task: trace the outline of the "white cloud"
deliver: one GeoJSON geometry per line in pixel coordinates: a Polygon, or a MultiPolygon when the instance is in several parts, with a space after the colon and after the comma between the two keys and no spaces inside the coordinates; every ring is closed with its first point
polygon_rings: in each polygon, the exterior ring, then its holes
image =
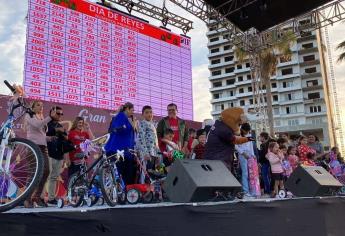
{"type": "Polygon", "coordinates": [[[209,75],[208,64],[205,64],[193,67],[193,89],[194,97],[193,101],[194,105],[194,120],[198,121],[202,121],[205,119],[212,118],[210,113],[212,108],[210,103],[211,97],[209,90],[210,84],[208,77],[209,75]]]}

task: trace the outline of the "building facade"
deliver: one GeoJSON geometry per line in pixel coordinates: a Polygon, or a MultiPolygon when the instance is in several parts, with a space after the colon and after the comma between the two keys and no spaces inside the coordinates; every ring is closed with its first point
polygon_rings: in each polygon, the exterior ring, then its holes
{"type": "MultiPolygon", "coordinates": [[[[324,145],[326,150],[335,143],[331,101],[329,98],[329,87],[327,75],[327,71],[323,49],[324,47],[320,31],[314,31],[312,32],[303,34],[291,48],[292,52],[291,60],[285,60],[279,57],[277,68],[276,75],[271,77],[274,123],[275,133],[286,132],[291,135],[310,134],[315,134],[324,145]]],[[[233,47],[227,39],[228,36],[223,29],[217,29],[211,24],[207,33],[208,41],[209,55],[208,53],[210,75],[209,79],[211,86],[210,90],[212,97],[212,117],[218,118],[222,110],[231,107],[242,107],[247,111],[254,107],[253,91],[250,64],[249,62],[239,63],[236,58],[233,47]]],[[[259,122],[254,114],[251,119],[253,123],[259,122]]]]}

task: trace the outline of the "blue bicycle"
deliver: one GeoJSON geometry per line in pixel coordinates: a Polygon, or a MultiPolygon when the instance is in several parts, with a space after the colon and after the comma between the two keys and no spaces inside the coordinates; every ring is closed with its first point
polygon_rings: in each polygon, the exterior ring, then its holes
{"type": "Polygon", "coordinates": [[[25,102],[21,94],[5,80],[6,86],[11,90],[14,95],[11,99],[11,103],[7,120],[3,122],[0,128],[0,212],[9,210],[17,206],[31,195],[38,184],[43,173],[43,156],[37,145],[29,140],[20,138],[16,138],[13,129],[14,121],[27,113],[32,114],[31,109],[25,105],[25,102]]]}
{"type": "Polygon", "coordinates": [[[85,200],[87,205],[91,206],[95,204],[101,196],[109,206],[114,206],[118,203],[123,204],[126,200],[126,195],[125,186],[121,176],[118,172],[116,165],[117,162],[122,161],[124,157],[123,152],[118,151],[116,154],[109,156],[106,155],[103,147],[110,135],[106,135],[91,141],[87,140],[79,146],[83,149],[83,153],[78,154],[78,158],[85,159],[90,149],[96,149],[100,150],[100,156],[88,168],[84,159],[81,169],[78,173],[73,174],[70,178],[68,186],[68,196],[69,204],[74,207],[80,206],[85,200]],[[98,193],[98,188],[100,189],[102,194],[98,193]],[[91,178],[87,175],[92,172],[91,178]]]}

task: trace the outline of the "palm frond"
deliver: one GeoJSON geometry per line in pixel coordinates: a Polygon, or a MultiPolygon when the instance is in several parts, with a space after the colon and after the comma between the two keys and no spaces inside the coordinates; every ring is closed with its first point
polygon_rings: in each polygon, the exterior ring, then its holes
{"type": "Polygon", "coordinates": [[[248,54],[243,47],[236,47],[235,50],[235,55],[237,59],[240,63],[243,63],[244,62],[246,57],[248,56],[248,54]]]}
{"type": "Polygon", "coordinates": [[[337,62],[340,63],[344,61],[345,61],[345,52],[341,53],[338,57],[337,62]]]}
{"type": "Polygon", "coordinates": [[[344,41],[340,43],[339,43],[336,48],[338,50],[344,50],[345,48],[345,41],[344,41]]]}

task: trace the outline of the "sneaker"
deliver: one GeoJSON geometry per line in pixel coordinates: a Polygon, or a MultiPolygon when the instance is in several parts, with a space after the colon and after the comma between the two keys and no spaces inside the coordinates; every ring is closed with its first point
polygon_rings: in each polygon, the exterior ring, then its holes
{"type": "Polygon", "coordinates": [[[57,206],[58,202],[56,199],[52,199],[54,200],[48,200],[47,203],[48,206],[57,206]]]}
{"type": "Polygon", "coordinates": [[[252,194],[246,193],[243,198],[246,199],[254,199],[254,196],[250,195],[252,194]]]}

